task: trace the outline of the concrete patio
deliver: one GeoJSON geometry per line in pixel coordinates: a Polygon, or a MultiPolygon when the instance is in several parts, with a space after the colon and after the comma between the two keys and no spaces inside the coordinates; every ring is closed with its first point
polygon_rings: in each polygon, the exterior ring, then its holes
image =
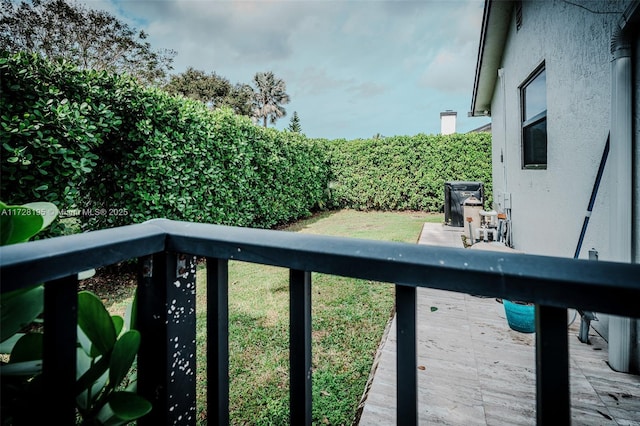
{"type": "MultiPolygon", "coordinates": [[[[457,425],[531,425],[536,423],[535,406],[535,334],[526,334],[513,331],[508,326],[502,304],[494,299],[432,289],[418,289],[418,415],[420,424],[457,425]]],[[[572,411],[573,425],[640,425],[640,376],[614,372],[607,364],[607,343],[591,329],[590,335],[591,345],[581,343],[577,338],[580,322],[579,314],[568,328],[572,411]]],[[[396,425],[396,330],[394,317],[379,349],[373,379],[370,384],[359,421],[360,426],[396,425]]],[[[463,228],[454,228],[438,224],[425,223],[419,243],[463,248],[463,228]]],[[[569,310],[568,323],[574,318],[574,310],[569,310]]]]}

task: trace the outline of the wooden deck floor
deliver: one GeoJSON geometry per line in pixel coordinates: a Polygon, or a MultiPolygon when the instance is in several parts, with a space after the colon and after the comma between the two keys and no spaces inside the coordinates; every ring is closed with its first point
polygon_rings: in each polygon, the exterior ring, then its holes
{"type": "MultiPolygon", "coordinates": [[[[420,425],[535,425],[535,334],[524,334],[511,330],[506,321],[503,306],[494,299],[430,289],[418,289],[418,408],[420,425]]],[[[618,373],[607,367],[607,343],[593,331],[590,336],[591,345],[582,344],[577,338],[580,320],[579,315],[568,329],[570,348],[570,374],[573,425],[640,425],[640,376],[618,373]]],[[[395,317],[379,351],[376,371],[365,401],[359,426],[396,425],[396,333],[395,317]]],[[[461,228],[450,228],[437,224],[425,224],[420,243],[462,247],[461,228]]],[[[569,321],[573,316],[573,311],[569,311],[569,321]]]]}

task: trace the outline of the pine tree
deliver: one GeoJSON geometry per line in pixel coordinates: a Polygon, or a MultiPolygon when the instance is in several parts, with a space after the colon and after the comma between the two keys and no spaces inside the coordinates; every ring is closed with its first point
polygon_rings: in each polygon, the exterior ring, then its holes
{"type": "Polygon", "coordinates": [[[296,111],[294,111],[292,118],[291,118],[289,127],[286,129],[292,132],[299,133],[301,133],[301,127],[299,118],[296,111]]]}

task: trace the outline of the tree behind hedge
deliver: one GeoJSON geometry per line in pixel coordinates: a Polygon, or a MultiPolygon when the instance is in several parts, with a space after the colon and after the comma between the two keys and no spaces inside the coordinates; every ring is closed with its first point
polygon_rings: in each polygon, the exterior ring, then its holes
{"type": "Polygon", "coordinates": [[[4,50],[14,53],[25,51],[39,54],[51,60],[63,59],[74,64],[82,69],[91,69],[128,74],[145,83],[154,83],[164,79],[171,66],[175,52],[170,50],[154,50],[146,40],[148,36],[142,31],[138,32],[106,11],[95,10],[87,8],[78,3],[65,0],[36,0],[18,3],[10,0],[1,0],[0,5],[0,43],[4,50]]]}
{"type": "Polygon", "coordinates": [[[185,72],[171,76],[167,84],[162,88],[171,94],[180,95],[203,102],[212,109],[224,107],[224,106],[232,108],[235,113],[250,117],[252,114],[252,106],[254,94],[253,89],[247,84],[236,83],[232,85],[229,80],[214,73],[207,74],[203,71],[189,67],[185,72]]]}

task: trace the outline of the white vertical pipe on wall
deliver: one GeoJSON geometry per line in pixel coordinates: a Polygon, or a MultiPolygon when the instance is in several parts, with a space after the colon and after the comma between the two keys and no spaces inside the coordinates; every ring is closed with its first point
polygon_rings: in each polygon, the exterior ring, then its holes
{"type": "MultiPolygon", "coordinates": [[[[610,255],[612,261],[631,263],[632,231],[632,206],[633,202],[632,171],[633,162],[632,149],[632,72],[631,43],[619,29],[612,38],[611,47],[612,58],[611,67],[611,143],[609,156],[611,180],[610,243],[610,255]]],[[[615,371],[628,372],[630,368],[631,338],[631,319],[612,316],[609,322],[609,364],[615,371]]]]}

